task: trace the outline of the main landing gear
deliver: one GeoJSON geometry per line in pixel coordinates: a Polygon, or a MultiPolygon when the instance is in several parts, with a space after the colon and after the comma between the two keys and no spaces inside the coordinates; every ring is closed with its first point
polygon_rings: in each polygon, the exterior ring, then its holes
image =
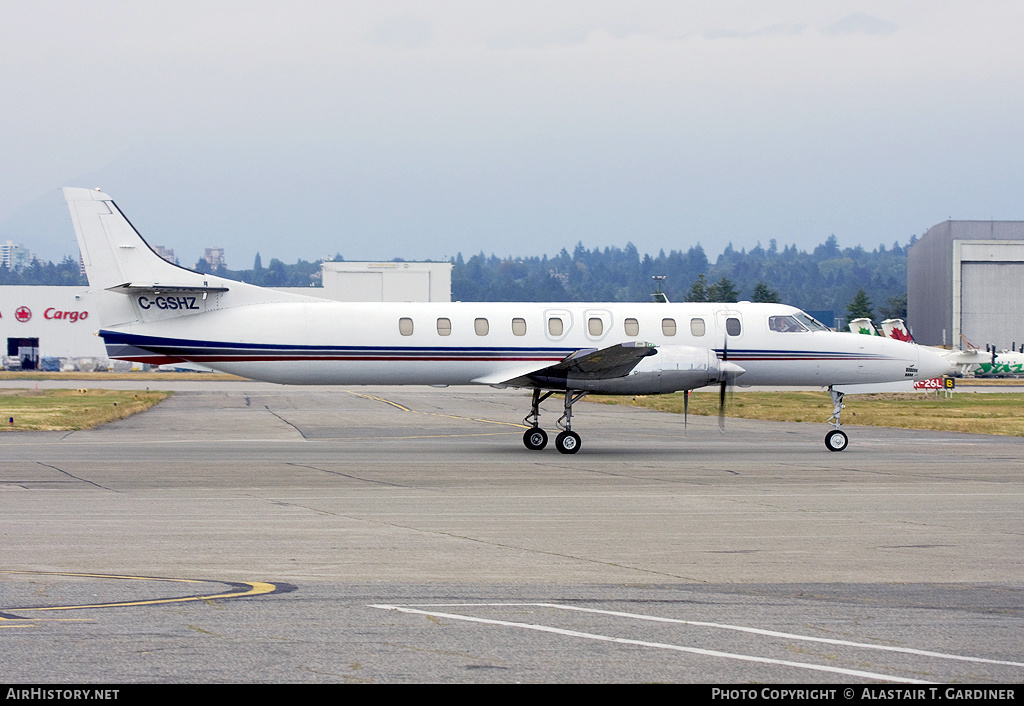
{"type": "MultiPolygon", "coordinates": [[[[581,446],[581,439],[579,435],[571,430],[572,405],[588,393],[584,391],[565,390],[565,412],[556,424],[562,431],[555,437],[555,446],[560,453],[567,454],[575,454],[581,446]]],[[[542,450],[548,442],[548,435],[539,425],[539,404],[555,393],[551,391],[543,393],[538,389],[533,389],[531,412],[524,419],[524,424],[531,426],[524,434],[523,439],[525,447],[530,450],[542,450]]]]}
{"type": "Polygon", "coordinates": [[[847,436],[844,432],[840,430],[840,417],[843,406],[844,393],[834,390],[829,386],[829,390],[834,406],[833,413],[829,420],[834,429],[828,432],[825,437],[825,445],[828,450],[834,452],[840,452],[847,448],[849,441],[847,436]]]}

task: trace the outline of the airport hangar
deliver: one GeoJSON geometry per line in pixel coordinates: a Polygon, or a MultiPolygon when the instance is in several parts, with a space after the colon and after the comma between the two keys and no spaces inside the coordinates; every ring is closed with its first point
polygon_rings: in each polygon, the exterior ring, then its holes
{"type": "MultiPolygon", "coordinates": [[[[110,366],[102,339],[95,335],[101,323],[99,312],[102,297],[125,296],[108,292],[95,292],[80,286],[1,286],[0,291],[0,336],[6,347],[0,352],[6,367],[16,362],[24,369],[35,369],[58,358],[62,367],[71,366],[89,370],[106,370],[110,366]]],[[[415,262],[323,262],[322,267],[322,287],[276,288],[285,291],[337,301],[451,301],[451,264],[415,262]]]]}
{"type": "Polygon", "coordinates": [[[918,343],[959,348],[961,335],[977,346],[993,344],[1002,350],[1024,342],[1024,221],[963,221],[949,220],[932,227],[908,250],[907,275],[908,284],[907,317],[911,333],[918,343]]]}

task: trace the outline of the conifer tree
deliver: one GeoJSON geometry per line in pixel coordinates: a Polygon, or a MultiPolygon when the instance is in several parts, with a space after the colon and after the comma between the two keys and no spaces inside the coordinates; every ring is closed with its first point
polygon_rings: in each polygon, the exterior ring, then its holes
{"type": "Polygon", "coordinates": [[[685,300],[689,302],[705,302],[709,301],[708,285],[704,274],[699,274],[696,280],[693,282],[685,300]]]}
{"type": "Polygon", "coordinates": [[[715,302],[734,302],[738,301],[738,293],[733,282],[724,275],[720,280],[712,285],[708,289],[708,300],[715,302]]]}
{"type": "Polygon", "coordinates": [[[847,313],[850,321],[859,318],[873,319],[874,315],[871,302],[863,288],[859,288],[853,299],[847,306],[847,313]]]}
{"type": "Polygon", "coordinates": [[[780,299],[779,291],[771,289],[762,280],[755,285],[752,295],[752,301],[762,303],[778,303],[780,299]]]}

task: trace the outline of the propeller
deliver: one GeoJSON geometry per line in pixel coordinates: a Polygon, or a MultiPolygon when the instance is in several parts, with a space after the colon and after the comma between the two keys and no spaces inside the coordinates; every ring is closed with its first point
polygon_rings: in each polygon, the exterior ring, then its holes
{"type": "Polygon", "coordinates": [[[728,335],[727,333],[723,343],[721,359],[718,366],[720,378],[719,385],[719,429],[724,432],[725,420],[726,395],[728,387],[733,384],[737,376],[742,375],[745,371],[743,368],[729,361],[728,340],[728,335]]]}

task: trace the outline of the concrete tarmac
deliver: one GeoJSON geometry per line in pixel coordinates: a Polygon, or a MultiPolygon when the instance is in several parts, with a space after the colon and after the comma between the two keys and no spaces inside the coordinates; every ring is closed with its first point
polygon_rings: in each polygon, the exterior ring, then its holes
{"type": "MultiPolygon", "coordinates": [[[[714,418],[692,418],[686,431],[678,415],[580,402],[573,411],[583,448],[575,457],[523,448],[521,420],[530,405],[526,392],[479,389],[289,387],[232,382],[181,386],[174,396],[145,414],[83,432],[8,432],[0,436],[0,635],[0,671],[14,683],[145,682],[709,682],[713,683],[1018,682],[1024,679],[1024,439],[848,426],[851,447],[838,455],[824,449],[825,424],[785,424],[730,419],[722,435],[714,418]]],[[[561,411],[561,399],[550,398],[541,419],[549,433],[561,411]]]]}

